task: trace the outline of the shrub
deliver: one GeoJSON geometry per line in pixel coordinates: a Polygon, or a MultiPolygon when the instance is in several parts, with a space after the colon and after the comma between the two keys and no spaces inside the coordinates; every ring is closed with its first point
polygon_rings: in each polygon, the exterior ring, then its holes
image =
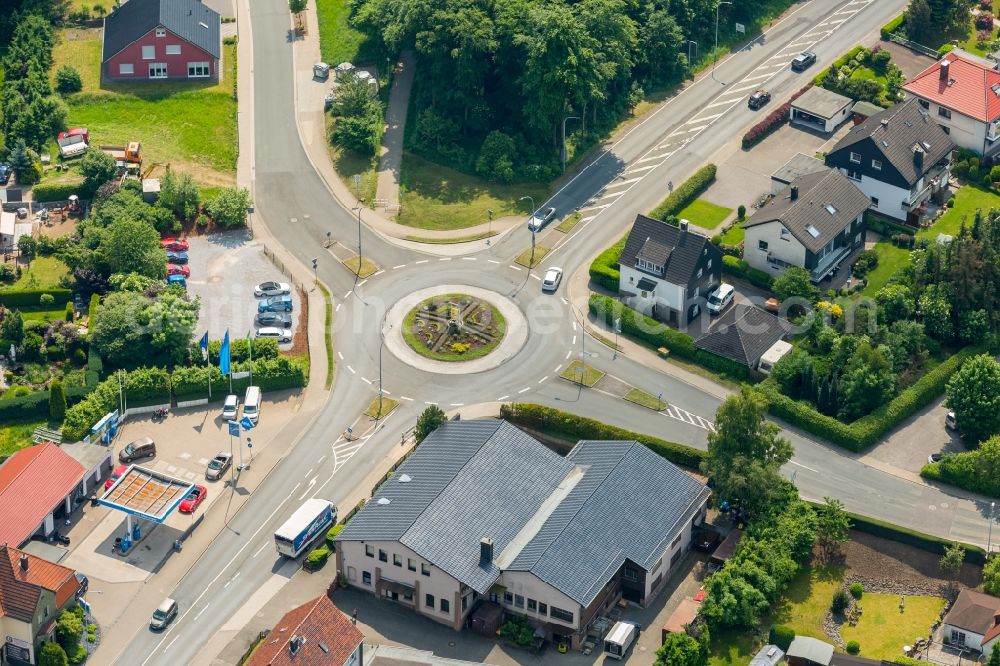
{"type": "Polygon", "coordinates": [[[865,250],[860,253],[852,270],[853,276],[860,278],[866,275],[878,265],[878,254],[873,250],[865,250]]]}
{"type": "Polygon", "coordinates": [[[905,17],[905,13],[902,13],[897,16],[882,26],[880,30],[881,39],[885,41],[889,41],[891,36],[904,30],[905,17]]]}
{"type": "Polygon", "coordinates": [[[855,655],[859,654],[860,650],[860,643],[856,640],[851,640],[846,643],[845,649],[848,654],[855,655]]]}
{"type": "Polygon", "coordinates": [[[839,588],[834,592],[831,604],[831,611],[835,614],[843,614],[849,606],[851,602],[849,595],[843,588],[839,588]]]}
{"type": "Polygon", "coordinates": [[[316,571],[322,568],[326,563],[331,553],[330,549],[325,545],[314,549],[305,559],[302,567],[308,571],[316,571]]]}
{"type": "Polygon", "coordinates": [[[746,206],[740,203],[737,210],[738,215],[738,219],[741,220],[745,219],[746,215],[746,206]]]}
{"type": "Polygon", "coordinates": [[[53,380],[50,385],[49,396],[49,416],[53,421],[60,422],[64,418],[67,408],[65,392],[62,382],[58,380],[53,380]]]}
{"type": "Polygon", "coordinates": [[[855,582],[850,585],[849,590],[850,594],[854,599],[859,600],[862,598],[864,589],[862,584],[859,582],[855,582]]]}
{"type": "Polygon", "coordinates": [[[533,640],[534,630],[524,618],[514,616],[500,627],[499,633],[501,637],[518,645],[523,646],[527,646],[531,644],[533,640]]]}
{"type": "Polygon", "coordinates": [[[723,256],[722,271],[733,276],[733,277],[746,280],[755,286],[762,289],[771,290],[773,283],[773,278],[765,272],[755,268],[750,267],[747,262],[738,258],[738,257],[727,254],[723,256]]]}
{"type": "Polygon", "coordinates": [[[787,651],[791,643],[795,637],[795,633],[792,628],[784,625],[773,625],[769,634],[769,642],[775,645],[784,651],[787,651]]]}
{"type": "Polygon", "coordinates": [[[56,75],[56,87],[58,91],[63,94],[67,94],[79,92],[82,88],[82,81],[79,72],[73,67],[69,65],[63,65],[58,71],[56,75]]]}
{"type": "Polygon", "coordinates": [[[789,102],[783,104],[770,113],[764,120],[751,127],[743,137],[742,144],[742,149],[748,149],[755,145],[761,141],[787,121],[790,115],[791,103],[807,90],[814,84],[811,83],[801,89],[790,98],[789,102]]]}
{"type": "MultiPolygon", "coordinates": [[[[994,17],[991,12],[985,11],[987,12],[981,12],[976,18],[975,23],[977,30],[988,31],[992,31],[994,22],[994,17]]],[[[991,34],[989,39],[993,38],[991,34]]]]}
{"type": "Polygon", "coordinates": [[[693,175],[673,190],[666,199],[650,212],[650,217],[661,220],[665,220],[674,215],[694,201],[702,192],[710,186],[715,179],[717,167],[711,163],[702,167],[693,175]]]}
{"type": "Polygon", "coordinates": [[[332,552],[334,549],[334,541],[337,536],[344,529],[345,525],[343,524],[338,524],[330,528],[327,533],[325,539],[328,547],[332,552]]]}
{"type": "Polygon", "coordinates": [[[610,297],[592,293],[589,300],[589,311],[610,325],[614,324],[615,319],[620,319],[621,332],[655,348],[666,347],[671,353],[688,360],[695,360],[695,349],[692,337],[627,307],[610,297]]]}
{"type": "Polygon", "coordinates": [[[589,274],[592,281],[601,286],[613,292],[618,292],[620,279],[619,259],[627,239],[627,235],[619,241],[602,252],[594,259],[589,268],[589,274]]]}

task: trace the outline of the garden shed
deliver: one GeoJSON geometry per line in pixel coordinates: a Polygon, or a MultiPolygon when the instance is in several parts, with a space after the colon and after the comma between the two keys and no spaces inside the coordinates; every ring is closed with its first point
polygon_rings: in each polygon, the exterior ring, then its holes
{"type": "Polygon", "coordinates": [[[825,133],[830,133],[842,122],[849,118],[854,101],[847,97],[815,85],[791,103],[790,121],[796,124],[825,133]]]}

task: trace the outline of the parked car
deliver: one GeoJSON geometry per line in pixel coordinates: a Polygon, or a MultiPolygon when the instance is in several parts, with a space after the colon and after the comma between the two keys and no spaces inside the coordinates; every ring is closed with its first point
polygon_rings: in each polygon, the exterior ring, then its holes
{"type": "Polygon", "coordinates": [[[169,275],[166,280],[166,285],[176,285],[181,287],[186,290],[187,286],[186,277],[180,274],[173,275],[169,275]]]}
{"type": "Polygon", "coordinates": [[[168,263],[175,264],[187,264],[189,260],[189,256],[187,252],[181,251],[168,251],[166,254],[168,263]]]}
{"type": "Polygon", "coordinates": [[[539,231],[555,218],[556,214],[556,209],[553,207],[549,207],[543,210],[536,211],[528,222],[528,228],[532,231],[539,231]]]}
{"type": "Polygon", "coordinates": [[[190,269],[188,266],[173,264],[168,264],[167,268],[167,272],[168,276],[180,275],[186,278],[190,277],[190,269]]]}
{"type": "Polygon", "coordinates": [[[291,329],[274,327],[261,327],[256,330],[255,335],[256,338],[271,338],[275,339],[280,343],[290,343],[292,340],[292,334],[291,329]]]}
{"type": "Polygon", "coordinates": [[[795,71],[803,71],[815,63],[817,59],[815,52],[807,51],[795,56],[791,63],[791,68],[795,71]]]}
{"type": "Polygon", "coordinates": [[[161,239],[161,245],[165,250],[172,251],[187,251],[189,248],[188,240],[169,237],[167,238],[161,239]]]}
{"type": "Polygon", "coordinates": [[[257,324],[265,326],[275,326],[283,328],[290,328],[292,324],[292,316],[286,313],[272,312],[261,312],[257,314],[256,319],[257,324]]]}
{"type": "Polygon", "coordinates": [[[722,283],[714,290],[709,295],[707,299],[707,308],[710,314],[717,315],[721,313],[734,299],[735,289],[730,284],[722,283]]]}
{"type": "Polygon", "coordinates": [[[258,303],[258,312],[292,312],[292,300],[289,294],[288,295],[272,296],[258,303]]]}
{"type": "Polygon", "coordinates": [[[177,616],[178,612],[178,605],[176,601],[170,598],[166,598],[157,608],[153,613],[150,622],[150,629],[154,631],[164,630],[177,616]]]}
{"type": "Polygon", "coordinates": [[[231,466],[232,462],[232,455],[225,452],[220,452],[208,463],[205,476],[209,480],[219,480],[231,466]]]}
{"type": "Polygon", "coordinates": [[[222,419],[228,421],[237,419],[239,402],[238,400],[238,396],[234,394],[228,394],[225,400],[222,411],[222,419]]]}
{"type": "Polygon", "coordinates": [[[127,465],[120,465],[115,468],[110,476],[105,483],[105,489],[110,488],[127,470],[129,466],[127,465]]]}
{"type": "Polygon", "coordinates": [[[765,90],[761,89],[754,92],[748,99],[748,108],[756,110],[768,103],[771,99],[771,94],[765,90]]]}
{"type": "Polygon", "coordinates": [[[553,292],[557,290],[562,278],[563,272],[561,268],[557,267],[550,267],[546,272],[542,281],[542,290],[545,292],[553,292]]]}
{"type": "Polygon", "coordinates": [[[89,580],[86,575],[78,571],[73,573],[78,582],[78,588],[76,594],[77,598],[83,597],[89,589],[89,580]]]}
{"type": "Polygon", "coordinates": [[[58,133],[57,140],[63,140],[72,137],[82,137],[84,142],[89,143],[89,132],[87,128],[72,128],[58,133]]]}
{"type": "Polygon", "coordinates": [[[9,164],[0,164],[0,185],[7,185],[9,181],[12,170],[9,164]]]}
{"type": "Polygon", "coordinates": [[[958,430],[957,420],[956,415],[954,411],[949,411],[945,418],[945,424],[946,428],[954,431],[958,430]]]}
{"type": "Polygon", "coordinates": [[[207,487],[200,485],[195,485],[181,503],[178,510],[183,513],[193,513],[204,500],[207,496],[207,487]]]}
{"type": "Polygon", "coordinates": [[[256,297],[281,295],[290,293],[290,285],[287,283],[272,281],[267,281],[254,286],[254,293],[256,297]]]}
{"type": "Polygon", "coordinates": [[[151,458],[156,456],[156,449],[154,441],[149,437],[143,437],[132,442],[126,445],[119,454],[119,462],[124,464],[132,462],[136,460],[148,457],[151,458]]]}

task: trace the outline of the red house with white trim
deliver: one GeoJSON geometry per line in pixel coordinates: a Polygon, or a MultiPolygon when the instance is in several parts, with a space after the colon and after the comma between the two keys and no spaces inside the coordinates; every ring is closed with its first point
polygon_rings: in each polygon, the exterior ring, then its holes
{"type": "Polygon", "coordinates": [[[102,79],[109,81],[191,80],[218,81],[221,52],[221,19],[218,13],[197,0],[128,0],[105,18],[102,63],[102,79]]]}

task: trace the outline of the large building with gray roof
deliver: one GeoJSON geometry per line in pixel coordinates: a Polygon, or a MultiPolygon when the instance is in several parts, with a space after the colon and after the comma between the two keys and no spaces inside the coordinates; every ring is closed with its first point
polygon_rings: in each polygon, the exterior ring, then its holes
{"type": "Polygon", "coordinates": [[[702,483],[639,443],[628,441],[581,441],[564,458],[503,420],[448,422],[428,437],[337,536],[338,568],[351,585],[409,608],[459,630],[480,604],[499,604],[505,612],[524,616],[554,640],[578,645],[591,622],[622,599],[644,606],[655,597],[690,544],[692,527],[703,520],[709,491],[702,483]]]}

